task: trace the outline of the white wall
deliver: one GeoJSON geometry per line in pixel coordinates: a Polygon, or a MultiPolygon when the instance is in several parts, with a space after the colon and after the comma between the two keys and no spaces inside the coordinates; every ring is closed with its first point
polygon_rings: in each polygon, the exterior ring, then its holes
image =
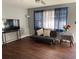
{"type": "Polygon", "coordinates": [[[73,36],[75,43],[76,41],[76,23],[75,25],[76,17],[76,5],[71,5],[69,8],[68,13],[69,11],[68,15],[68,19],[67,23],[71,25],[71,27],[69,31],[68,30],[69,33],[67,34],[71,33],[73,36]]]}
{"type": "MultiPolygon", "coordinates": [[[[21,33],[22,37],[28,36],[29,34],[28,21],[28,20],[25,16],[26,13],[27,15],[27,10],[21,8],[17,8],[14,6],[9,6],[3,5],[2,8],[2,18],[7,19],[19,19],[20,21],[21,33]]],[[[7,40],[7,42],[9,42],[13,41],[17,39],[16,32],[11,32],[13,33],[9,33],[5,34],[8,36],[6,36],[7,40]]]]}

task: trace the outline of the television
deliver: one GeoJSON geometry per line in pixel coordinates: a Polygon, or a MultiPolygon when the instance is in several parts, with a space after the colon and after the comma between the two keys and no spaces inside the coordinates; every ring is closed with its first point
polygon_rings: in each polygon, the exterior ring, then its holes
{"type": "Polygon", "coordinates": [[[5,19],[5,22],[3,19],[3,26],[5,26],[1,29],[4,31],[7,31],[20,29],[19,20],[20,19],[5,19]]]}

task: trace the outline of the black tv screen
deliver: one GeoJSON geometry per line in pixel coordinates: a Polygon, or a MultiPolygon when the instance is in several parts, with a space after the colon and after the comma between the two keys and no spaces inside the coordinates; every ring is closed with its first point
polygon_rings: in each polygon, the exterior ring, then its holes
{"type": "Polygon", "coordinates": [[[3,30],[5,31],[8,30],[12,30],[19,29],[20,28],[19,24],[19,20],[15,19],[6,19],[5,23],[4,21],[4,26],[3,30]]]}

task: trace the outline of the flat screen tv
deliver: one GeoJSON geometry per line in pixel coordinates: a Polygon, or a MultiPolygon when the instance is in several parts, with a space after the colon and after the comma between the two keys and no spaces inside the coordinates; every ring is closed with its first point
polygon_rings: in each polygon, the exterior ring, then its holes
{"type": "Polygon", "coordinates": [[[20,29],[19,22],[19,20],[17,19],[5,19],[7,20],[3,21],[3,27],[4,25],[3,31],[7,31],[12,30],[20,29]]]}

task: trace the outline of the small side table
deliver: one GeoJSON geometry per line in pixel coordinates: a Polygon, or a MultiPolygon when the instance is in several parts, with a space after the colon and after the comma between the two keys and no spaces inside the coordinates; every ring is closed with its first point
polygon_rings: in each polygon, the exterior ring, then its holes
{"type": "Polygon", "coordinates": [[[60,44],[65,40],[71,41],[70,42],[70,48],[73,44],[74,46],[73,41],[73,36],[71,35],[61,35],[60,44]]]}

